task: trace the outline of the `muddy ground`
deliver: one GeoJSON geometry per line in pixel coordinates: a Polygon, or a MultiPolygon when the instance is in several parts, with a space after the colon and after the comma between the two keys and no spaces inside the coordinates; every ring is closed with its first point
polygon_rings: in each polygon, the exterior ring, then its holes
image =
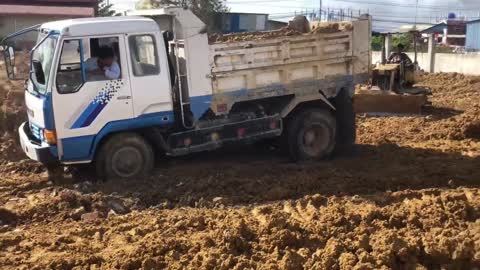
{"type": "Polygon", "coordinates": [[[88,172],[53,183],[47,180],[41,166],[24,158],[18,149],[13,127],[24,118],[22,107],[5,97],[16,97],[15,90],[21,88],[18,84],[10,91],[2,89],[2,134],[0,153],[0,268],[7,269],[480,269],[480,77],[467,77],[455,74],[424,75],[421,83],[432,88],[432,106],[422,116],[406,117],[358,117],[358,145],[350,152],[338,154],[330,160],[299,164],[291,163],[273,148],[254,146],[230,149],[176,159],[160,159],[151,178],[128,182],[120,181],[96,182],[88,172]]]}

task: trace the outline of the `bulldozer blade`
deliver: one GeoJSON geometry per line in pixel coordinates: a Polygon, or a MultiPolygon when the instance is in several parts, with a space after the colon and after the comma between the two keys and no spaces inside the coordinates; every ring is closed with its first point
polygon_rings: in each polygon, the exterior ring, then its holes
{"type": "Polygon", "coordinates": [[[398,94],[381,91],[364,91],[361,93],[357,93],[354,97],[354,108],[357,113],[377,113],[400,114],[421,114],[424,106],[428,104],[428,98],[424,95],[414,95],[398,94]]]}

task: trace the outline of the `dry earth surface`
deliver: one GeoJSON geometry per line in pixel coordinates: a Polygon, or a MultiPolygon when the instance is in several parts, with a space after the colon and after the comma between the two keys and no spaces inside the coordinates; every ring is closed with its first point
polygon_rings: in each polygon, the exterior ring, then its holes
{"type": "Polygon", "coordinates": [[[61,181],[49,182],[42,167],[31,161],[27,161],[19,149],[14,128],[25,118],[21,91],[22,83],[0,82],[1,125],[0,166],[0,268],[5,269],[369,269],[480,269],[480,77],[467,77],[456,74],[437,74],[423,76],[422,84],[432,88],[432,105],[422,116],[406,117],[358,117],[358,144],[352,152],[339,154],[330,160],[300,164],[291,163],[275,150],[254,146],[195,155],[180,159],[164,159],[159,161],[151,177],[130,182],[119,181],[99,182],[83,169],[61,181]]]}

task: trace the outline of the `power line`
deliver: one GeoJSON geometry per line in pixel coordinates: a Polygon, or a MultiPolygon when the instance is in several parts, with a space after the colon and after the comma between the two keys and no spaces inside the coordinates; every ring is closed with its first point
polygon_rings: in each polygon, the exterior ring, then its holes
{"type": "MultiPolygon", "coordinates": [[[[411,8],[415,8],[415,6],[404,4],[400,4],[393,2],[380,2],[382,3],[369,1],[349,0],[334,0],[332,1],[360,4],[376,5],[383,6],[391,6],[400,7],[411,8]]],[[[449,6],[427,5],[418,5],[418,8],[426,9],[439,10],[445,10],[470,11],[473,9],[480,9],[480,7],[460,8],[449,6]]]]}

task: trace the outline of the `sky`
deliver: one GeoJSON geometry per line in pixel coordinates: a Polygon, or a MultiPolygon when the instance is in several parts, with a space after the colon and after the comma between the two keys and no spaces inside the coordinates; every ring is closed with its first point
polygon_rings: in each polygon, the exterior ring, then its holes
{"type": "MultiPolygon", "coordinates": [[[[370,13],[373,17],[375,30],[382,31],[391,30],[407,24],[414,24],[416,20],[418,24],[427,23],[435,23],[442,19],[446,18],[448,13],[455,13],[457,17],[467,16],[470,19],[480,19],[480,0],[418,0],[418,10],[416,7],[416,0],[322,0],[322,10],[326,11],[328,10],[337,12],[342,8],[346,14],[352,12],[355,16],[361,13],[370,13]]],[[[226,3],[232,12],[263,13],[268,13],[271,19],[286,21],[296,14],[318,12],[320,4],[320,0],[226,0],[226,3]]],[[[110,0],[118,11],[133,9],[137,0],[110,0]]]]}

